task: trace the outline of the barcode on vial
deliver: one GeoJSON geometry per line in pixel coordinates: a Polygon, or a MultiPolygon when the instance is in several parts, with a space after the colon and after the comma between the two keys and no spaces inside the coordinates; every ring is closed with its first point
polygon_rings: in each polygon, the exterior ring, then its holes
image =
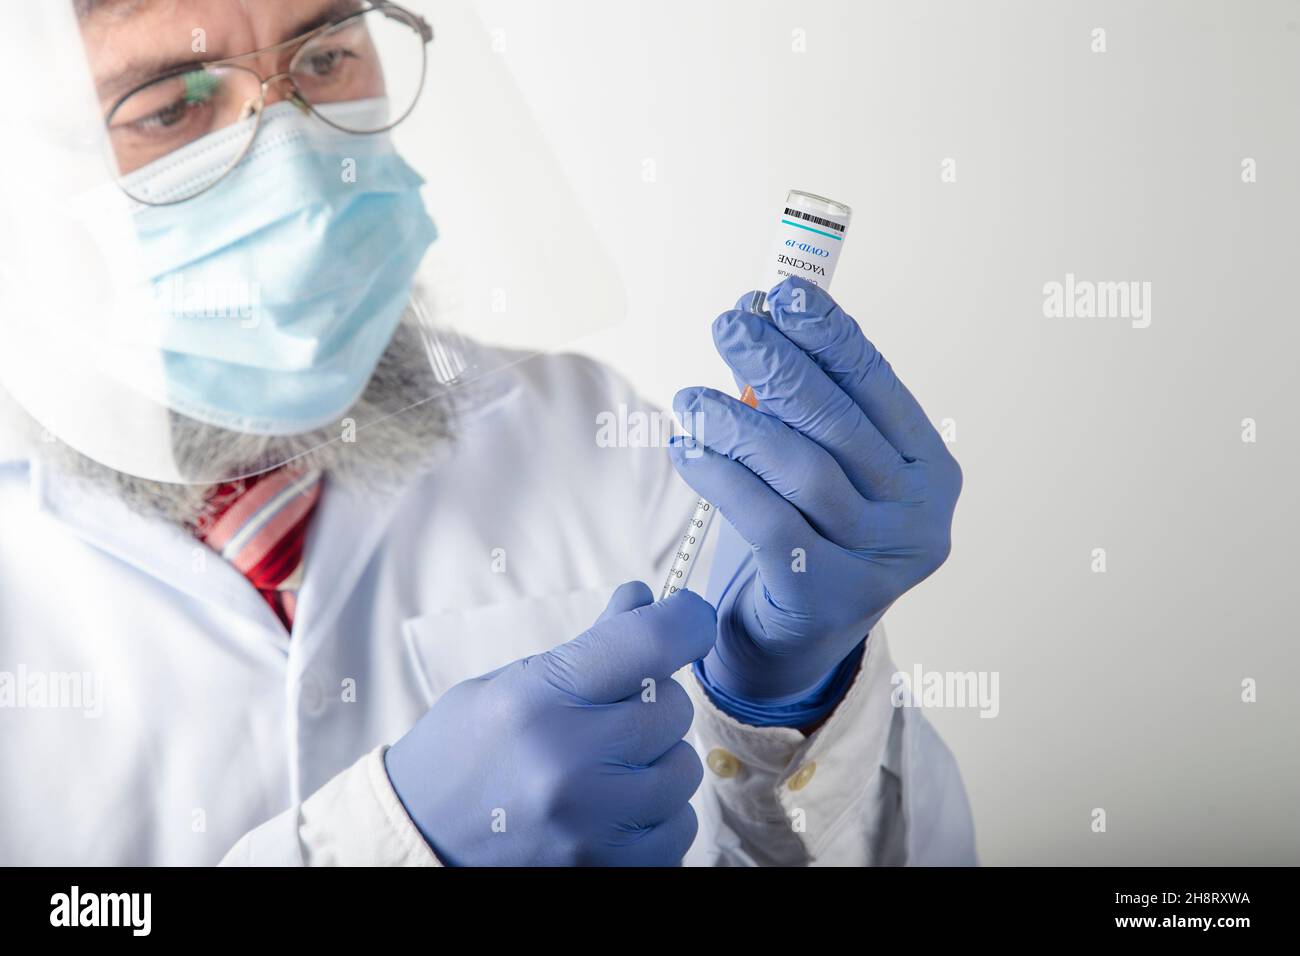
{"type": "Polygon", "coordinates": [[[842,233],[847,229],[845,225],[824,219],[802,211],[789,208],[785,208],[785,215],[792,216],[833,229],[842,233]]]}

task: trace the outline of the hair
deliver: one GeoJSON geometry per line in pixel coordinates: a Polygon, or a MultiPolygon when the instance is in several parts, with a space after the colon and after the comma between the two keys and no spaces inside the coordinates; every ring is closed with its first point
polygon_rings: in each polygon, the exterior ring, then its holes
{"type": "MultiPolygon", "coordinates": [[[[408,310],[372,375],[363,394],[343,418],[356,422],[355,441],[345,441],[338,425],[294,436],[265,436],[240,433],[210,425],[173,413],[171,417],[171,441],[174,458],[183,475],[207,476],[209,484],[168,484],[130,475],[93,460],[60,441],[32,442],[41,463],[76,481],[108,492],[138,513],[183,524],[193,524],[204,514],[213,484],[255,474],[283,464],[318,470],[332,480],[373,495],[395,494],[433,466],[439,450],[454,440],[457,411],[456,390],[447,388],[433,371],[413,308],[408,310]]],[[[39,428],[28,416],[30,431],[39,428]]]]}

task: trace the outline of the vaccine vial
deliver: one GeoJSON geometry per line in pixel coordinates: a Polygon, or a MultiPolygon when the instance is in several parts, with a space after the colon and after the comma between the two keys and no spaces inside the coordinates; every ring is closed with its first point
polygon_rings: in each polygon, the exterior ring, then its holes
{"type": "MultiPolygon", "coordinates": [[[[787,195],[779,221],[776,237],[766,267],[765,281],[750,304],[750,312],[765,313],[767,292],[789,276],[799,275],[821,288],[828,288],[836,268],[852,214],[849,206],[817,195],[793,189],[787,195]]],[[[661,600],[686,587],[699,557],[716,512],[709,500],[699,498],[687,527],[681,538],[660,594],[661,600]]],[[[759,404],[752,388],[746,384],[739,399],[754,409],[759,404]]]]}
{"type": "MultiPolygon", "coordinates": [[[[835,271],[852,216],[852,210],[848,205],[800,190],[791,190],[786,197],[776,232],[776,237],[765,265],[766,279],[751,304],[751,312],[766,312],[766,297],[768,291],[789,276],[799,276],[823,289],[828,289],[835,271]]],[[[746,385],[739,399],[754,408],[758,404],[753,389],[746,385]]]]}
{"type": "Polygon", "coordinates": [[[852,216],[852,208],[839,202],[798,190],[792,190],[787,195],[778,223],[774,242],[765,265],[765,278],[755,311],[765,311],[766,292],[789,276],[799,276],[822,288],[828,288],[833,277],[852,216]]]}

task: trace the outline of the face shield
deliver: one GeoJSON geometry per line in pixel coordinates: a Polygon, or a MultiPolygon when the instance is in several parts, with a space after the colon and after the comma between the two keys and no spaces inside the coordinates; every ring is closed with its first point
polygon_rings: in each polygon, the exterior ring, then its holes
{"type": "Polygon", "coordinates": [[[408,371],[403,405],[369,415],[424,414],[439,398],[487,392],[501,368],[621,320],[625,301],[614,269],[469,1],[257,0],[44,0],[20,6],[0,33],[0,138],[7,145],[0,194],[0,385],[47,433],[108,468],[159,482],[208,484],[242,477],[284,464],[285,435],[360,442],[370,422],[354,414],[377,364],[398,349],[408,371]],[[215,453],[252,435],[265,437],[252,461],[215,453]],[[206,453],[192,455],[196,433],[206,453]]]}

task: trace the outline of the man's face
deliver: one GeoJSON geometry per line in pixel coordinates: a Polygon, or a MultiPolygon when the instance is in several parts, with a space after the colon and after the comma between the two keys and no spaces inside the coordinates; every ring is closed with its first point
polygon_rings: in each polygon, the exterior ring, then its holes
{"type": "MultiPolygon", "coordinates": [[[[273,47],[345,17],[367,6],[356,0],[75,0],[81,13],[81,31],[120,172],[129,173],[211,133],[249,117],[262,97],[260,80],[293,72],[292,81],[313,105],[374,97],[384,93],[383,74],[362,20],[304,48],[297,44],[242,60],[228,68],[200,71],[185,68],[273,47]]],[[[289,81],[284,78],[266,90],[266,106],[288,95],[289,81]]]]}
{"type": "MultiPolygon", "coordinates": [[[[255,110],[286,98],[293,89],[313,108],[393,95],[380,62],[380,49],[392,57],[393,71],[405,79],[402,103],[412,103],[419,92],[424,40],[407,23],[378,11],[351,16],[374,6],[361,0],[61,0],[75,5],[86,55],[121,173],[131,173],[239,119],[250,102],[255,110]],[[262,80],[276,78],[263,97],[262,80]],[[311,33],[310,41],[286,44],[311,33]],[[213,65],[234,56],[236,64],[213,65]]],[[[367,435],[365,444],[340,442],[336,425],[303,434],[268,436],[234,431],[172,413],[167,437],[178,474],[203,477],[245,475],[289,461],[308,462],[346,482],[395,487],[422,467],[449,430],[449,408],[429,399],[439,388],[416,327],[399,326],[362,395],[347,413],[367,435]]],[[[55,464],[107,486],[138,510],[160,513],[187,522],[198,504],[191,486],[164,486],[96,462],[57,442],[43,446],[55,464]]],[[[292,245],[286,254],[307,250],[292,245]]]]}

